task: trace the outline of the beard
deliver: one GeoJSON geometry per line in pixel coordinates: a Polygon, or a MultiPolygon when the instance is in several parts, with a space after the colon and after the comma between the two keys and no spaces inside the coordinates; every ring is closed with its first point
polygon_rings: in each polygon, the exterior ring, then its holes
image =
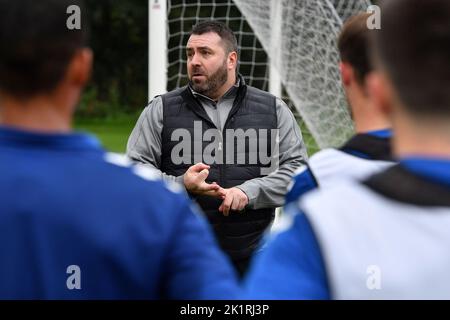
{"type": "Polygon", "coordinates": [[[226,60],[224,60],[223,65],[219,67],[217,71],[210,75],[209,76],[205,74],[199,69],[193,69],[192,74],[201,73],[205,75],[205,80],[198,82],[193,81],[191,77],[189,82],[192,88],[197,92],[206,96],[211,96],[221,87],[225,84],[228,78],[227,66],[226,65],[226,60]]]}

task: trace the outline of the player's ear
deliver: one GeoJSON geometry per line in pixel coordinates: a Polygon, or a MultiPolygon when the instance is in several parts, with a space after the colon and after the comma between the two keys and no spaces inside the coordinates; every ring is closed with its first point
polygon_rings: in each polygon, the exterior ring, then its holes
{"type": "Polygon", "coordinates": [[[352,68],[349,64],[344,62],[340,62],[339,65],[341,76],[342,81],[344,86],[347,87],[349,86],[351,82],[353,77],[354,77],[352,68]]]}
{"type": "Polygon", "coordinates": [[[228,54],[227,65],[228,69],[231,70],[236,69],[237,63],[237,52],[233,51],[228,54]]]}
{"type": "Polygon", "coordinates": [[[366,78],[366,83],[369,96],[375,108],[376,108],[383,114],[387,117],[390,118],[392,111],[392,106],[394,99],[392,88],[390,82],[384,73],[379,71],[372,71],[366,78]]]}

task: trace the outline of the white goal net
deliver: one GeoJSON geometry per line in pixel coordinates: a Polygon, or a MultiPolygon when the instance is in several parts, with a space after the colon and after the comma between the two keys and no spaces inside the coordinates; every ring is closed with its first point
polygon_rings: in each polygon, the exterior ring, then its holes
{"type": "Polygon", "coordinates": [[[336,39],[343,22],[350,16],[358,12],[365,11],[370,4],[369,0],[214,0],[208,1],[182,0],[167,0],[168,26],[168,76],[167,91],[187,83],[185,46],[193,24],[206,19],[216,19],[227,23],[236,34],[240,50],[240,62],[239,71],[244,77],[248,84],[268,91],[270,63],[279,73],[283,87],[283,97],[296,112],[309,152],[318,147],[322,148],[341,145],[352,133],[352,124],[347,108],[347,104],[342,90],[338,66],[339,58],[336,45],[336,39]]]}

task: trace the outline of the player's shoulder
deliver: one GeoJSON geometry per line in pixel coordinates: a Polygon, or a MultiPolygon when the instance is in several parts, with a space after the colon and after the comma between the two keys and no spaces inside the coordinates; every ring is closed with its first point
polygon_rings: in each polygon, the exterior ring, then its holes
{"type": "Polygon", "coordinates": [[[327,165],[339,163],[348,164],[358,163],[365,164],[371,164],[375,163],[384,164],[384,163],[389,164],[394,164],[394,161],[372,159],[360,157],[346,152],[340,149],[334,148],[326,148],[316,153],[310,158],[310,162],[319,165],[327,165]]]}
{"type": "Polygon", "coordinates": [[[313,209],[313,211],[334,213],[346,211],[353,207],[362,212],[375,200],[381,198],[377,193],[362,182],[354,179],[340,179],[329,185],[325,188],[319,188],[307,194],[298,201],[296,205],[304,211],[309,211],[313,209]]]}
{"type": "Polygon", "coordinates": [[[315,180],[315,178],[309,165],[309,163],[305,163],[307,164],[302,165],[294,171],[291,181],[290,185],[288,186],[288,190],[291,190],[294,185],[297,184],[301,181],[306,180],[304,179],[311,180],[315,180]]]}
{"type": "Polygon", "coordinates": [[[349,174],[353,175],[360,172],[365,173],[370,173],[374,170],[380,170],[393,163],[382,161],[361,158],[347,153],[341,150],[332,148],[328,148],[320,151],[312,156],[310,159],[309,164],[313,172],[326,176],[331,176],[336,175],[341,176],[349,174]]]}
{"type": "Polygon", "coordinates": [[[338,149],[332,148],[327,148],[319,151],[310,157],[309,163],[318,166],[323,166],[335,164],[336,162],[347,161],[351,156],[342,151],[338,149]]]}
{"type": "Polygon", "coordinates": [[[162,180],[160,172],[148,166],[133,162],[127,155],[118,153],[106,152],[103,157],[103,165],[106,167],[109,174],[109,179],[113,179],[117,182],[122,184],[123,188],[133,189],[137,191],[142,190],[148,192],[149,190],[153,192],[155,197],[181,197],[184,193],[182,186],[177,183],[162,180]]]}

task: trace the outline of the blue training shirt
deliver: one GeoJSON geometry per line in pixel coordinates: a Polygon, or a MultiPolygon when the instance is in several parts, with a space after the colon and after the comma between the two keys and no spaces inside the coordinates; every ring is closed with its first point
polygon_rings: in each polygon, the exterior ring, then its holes
{"type": "MultiPolygon", "coordinates": [[[[287,207],[288,213],[284,219],[293,219],[287,230],[275,236],[258,255],[254,260],[245,281],[245,291],[244,298],[249,299],[328,299],[332,298],[329,286],[324,262],[317,239],[307,218],[295,202],[287,207]]],[[[415,156],[405,158],[399,161],[405,168],[414,174],[425,178],[436,183],[450,187],[450,159],[415,156]]]]}
{"type": "MultiPolygon", "coordinates": [[[[318,183],[310,167],[306,165],[297,172],[292,179],[291,186],[285,197],[285,202],[286,206],[298,200],[302,196],[306,193],[312,191],[318,187],[318,183]]],[[[382,139],[390,139],[392,136],[392,130],[388,129],[383,129],[381,130],[375,130],[365,133],[366,135],[382,139]]],[[[354,150],[345,150],[343,151],[359,158],[367,159],[371,159],[368,155],[362,152],[358,152],[354,150]]]]}
{"type": "Polygon", "coordinates": [[[228,260],[218,248],[207,223],[182,193],[163,183],[153,171],[139,166],[132,166],[126,159],[103,151],[96,139],[84,134],[38,134],[0,127],[0,292],[0,299],[156,299],[160,298],[179,299],[231,299],[236,295],[237,289],[235,274],[228,260]]]}

